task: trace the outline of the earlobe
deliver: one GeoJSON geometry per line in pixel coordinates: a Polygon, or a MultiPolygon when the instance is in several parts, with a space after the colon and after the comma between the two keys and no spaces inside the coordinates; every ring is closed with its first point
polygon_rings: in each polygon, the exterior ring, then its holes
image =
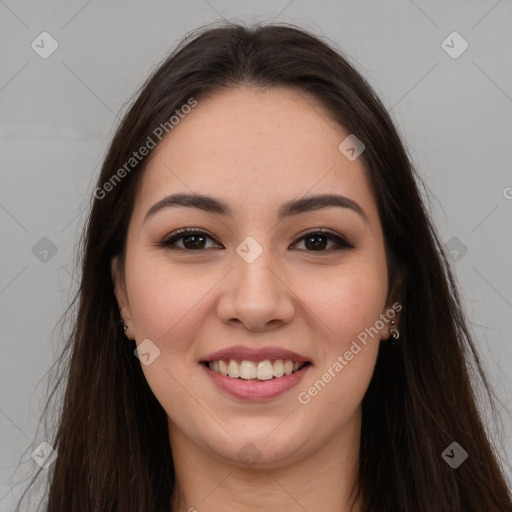
{"type": "Polygon", "coordinates": [[[126,289],[122,275],[118,256],[114,256],[111,261],[111,275],[114,288],[114,292],[120,313],[120,316],[123,323],[124,333],[129,339],[133,339],[131,332],[132,330],[132,322],[131,313],[127,297],[126,289]]]}
{"type": "Polygon", "coordinates": [[[403,280],[402,273],[396,273],[389,290],[385,310],[382,312],[381,317],[384,321],[385,325],[381,331],[381,340],[396,344],[400,336],[400,326],[401,312],[403,308],[401,303],[403,280]]]}
{"type": "Polygon", "coordinates": [[[402,293],[404,282],[404,273],[402,268],[394,272],[393,278],[388,291],[388,295],[386,301],[386,307],[381,316],[385,321],[385,325],[383,329],[381,329],[381,340],[385,341],[387,340],[396,345],[400,336],[400,326],[401,312],[403,308],[401,301],[402,293]]]}
{"type": "Polygon", "coordinates": [[[393,344],[396,343],[400,336],[400,320],[401,316],[400,313],[403,308],[401,304],[397,301],[392,304],[387,306],[385,310],[381,315],[381,319],[383,319],[383,323],[385,324],[381,330],[381,340],[385,341],[390,340],[393,344]]]}

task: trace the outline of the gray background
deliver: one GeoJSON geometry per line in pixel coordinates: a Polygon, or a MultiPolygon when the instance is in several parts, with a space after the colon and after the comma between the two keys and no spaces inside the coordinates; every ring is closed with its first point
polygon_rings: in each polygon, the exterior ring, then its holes
{"type": "MultiPolygon", "coordinates": [[[[102,157],[123,106],[148,73],[188,30],[222,18],[245,22],[269,21],[294,23],[335,41],[350,57],[351,62],[370,81],[396,121],[410,153],[429,189],[432,213],[444,243],[449,245],[473,332],[479,340],[479,350],[498,398],[499,416],[505,425],[504,436],[496,440],[497,449],[511,462],[512,356],[512,287],[510,270],[512,202],[511,144],[512,136],[512,4],[507,0],[453,1],[438,0],[344,1],[267,0],[256,3],[219,0],[164,1],[51,1],[47,2],[0,0],[0,77],[2,176],[0,195],[0,232],[2,243],[0,282],[0,308],[2,332],[0,367],[0,510],[11,510],[18,491],[12,476],[23,454],[21,478],[36,465],[29,453],[45,438],[35,436],[46,387],[44,377],[59,351],[59,330],[55,328],[75,286],[74,251],[102,157]],[[45,60],[30,47],[44,30],[50,33],[60,46],[45,60]],[[453,59],[441,44],[455,30],[470,45],[464,53],[453,59]]],[[[455,52],[462,50],[461,41],[451,38],[445,43],[455,52]]],[[[485,420],[491,432],[496,431],[495,419],[488,413],[485,420]]]]}

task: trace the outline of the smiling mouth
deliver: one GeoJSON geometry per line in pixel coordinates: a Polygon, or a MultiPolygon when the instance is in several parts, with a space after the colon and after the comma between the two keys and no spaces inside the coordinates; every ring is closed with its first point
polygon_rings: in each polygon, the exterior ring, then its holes
{"type": "Polygon", "coordinates": [[[308,362],[298,362],[290,360],[284,360],[282,359],[257,361],[228,359],[222,359],[214,361],[203,361],[202,363],[211,370],[233,379],[244,380],[265,381],[278,379],[284,376],[298,372],[312,363],[308,362]]]}

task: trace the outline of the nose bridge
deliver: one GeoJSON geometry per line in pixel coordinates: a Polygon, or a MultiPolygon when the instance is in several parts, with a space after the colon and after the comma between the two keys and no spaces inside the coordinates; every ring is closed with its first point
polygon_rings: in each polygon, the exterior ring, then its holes
{"type": "Polygon", "coordinates": [[[220,302],[219,309],[219,314],[225,322],[238,320],[248,328],[255,330],[264,329],[271,321],[274,325],[278,320],[286,323],[290,321],[294,312],[293,300],[289,291],[280,278],[277,270],[280,266],[274,253],[269,246],[264,247],[249,236],[237,247],[233,262],[234,266],[228,286],[220,302]]]}
{"type": "Polygon", "coordinates": [[[237,275],[237,284],[238,282],[237,291],[246,291],[252,293],[258,293],[262,292],[269,297],[276,292],[275,274],[270,271],[272,267],[272,259],[270,250],[266,250],[265,254],[261,254],[257,259],[249,263],[241,258],[236,264],[235,272],[237,275]]]}
{"type": "Polygon", "coordinates": [[[239,299],[247,298],[256,300],[262,304],[267,303],[275,302],[280,294],[279,286],[276,282],[276,277],[274,273],[269,270],[277,265],[273,252],[270,247],[263,247],[253,239],[246,240],[236,248],[237,256],[235,259],[235,291],[239,299]]]}

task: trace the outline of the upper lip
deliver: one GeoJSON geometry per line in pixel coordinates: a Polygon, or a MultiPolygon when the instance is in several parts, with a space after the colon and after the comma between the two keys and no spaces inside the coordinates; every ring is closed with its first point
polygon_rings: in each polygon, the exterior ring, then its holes
{"type": "Polygon", "coordinates": [[[230,359],[245,360],[257,362],[267,360],[290,360],[294,362],[307,362],[311,360],[293,351],[278,347],[264,347],[254,348],[246,346],[238,345],[219,350],[201,359],[201,362],[210,361],[217,361],[225,359],[230,359]]]}

